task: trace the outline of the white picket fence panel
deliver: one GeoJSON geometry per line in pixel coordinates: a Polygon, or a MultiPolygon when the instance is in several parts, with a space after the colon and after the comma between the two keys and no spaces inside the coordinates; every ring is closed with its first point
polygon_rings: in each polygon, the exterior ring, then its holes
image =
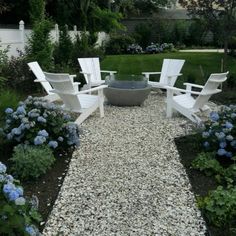
{"type": "MultiPolygon", "coordinates": [[[[14,56],[16,57],[19,56],[18,50],[22,51],[23,53],[30,37],[32,30],[28,29],[25,29],[23,21],[19,21],[19,29],[14,29],[0,28],[0,49],[2,50],[8,48],[8,52],[7,54],[9,57],[14,56]]],[[[98,39],[96,43],[96,47],[101,46],[105,41],[109,40],[109,35],[104,32],[99,32],[98,35],[98,39]]],[[[57,42],[59,38],[59,31],[57,23],[52,31],[51,29],[50,36],[52,42],[57,42]]],[[[75,40],[76,36],[81,34],[81,32],[77,30],[77,26],[74,26],[72,31],[70,29],[69,34],[72,40],[75,40]]]]}

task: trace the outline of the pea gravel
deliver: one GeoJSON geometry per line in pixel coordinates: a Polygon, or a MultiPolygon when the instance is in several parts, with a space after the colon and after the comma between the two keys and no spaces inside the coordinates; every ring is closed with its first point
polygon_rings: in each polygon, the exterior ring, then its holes
{"type": "Polygon", "coordinates": [[[98,112],[93,115],[81,125],[82,134],[80,147],[74,152],[67,175],[62,186],[60,193],[45,227],[43,235],[98,236],[144,236],[148,235],[165,236],[193,236],[204,235],[206,230],[205,224],[197,207],[186,172],[179,160],[179,156],[174,143],[174,137],[184,135],[188,129],[188,122],[183,118],[165,119],[165,100],[164,95],[157,93],[152,93],[141,107],[125,107],[105,106],[105,117],[101,119],[98,112]]]}

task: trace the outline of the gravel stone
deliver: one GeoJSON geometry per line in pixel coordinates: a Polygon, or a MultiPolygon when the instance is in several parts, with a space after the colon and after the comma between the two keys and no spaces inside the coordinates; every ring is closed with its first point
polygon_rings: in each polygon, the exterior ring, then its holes
{"type": "Polygon", "coordinates": [[[98,112],[89,117],[81,126],[82,131],[80,147],[74,153],[69,168],[57,200],[46,224],[43,235],[52,236],[56,235],[85,236],[144,236],[148,235],[165,236],[201,236],[205,235],[206,227],[200,212],[196,206],[196,201],[184,168],[180,162],[179,157],[174,141],[175,137],[184,135],[191,130],[191,124],[182,117],[176,117],[172,119],[165,119],[165,97],[160,93],[151,93],[149,97],[141,107],[125,107],[105,106],[105,117],[100,119],[98,112]]]}

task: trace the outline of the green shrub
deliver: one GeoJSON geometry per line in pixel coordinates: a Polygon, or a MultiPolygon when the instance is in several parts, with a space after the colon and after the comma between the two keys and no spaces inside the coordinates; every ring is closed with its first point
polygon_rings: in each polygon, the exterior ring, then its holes
{"type": "Polygon", "coordinates": [[[67,65],[71,63],[71,59],[73,47],[73,44],[70,36],[68,32],[68,27],[66,26],[62,26],[61,28],[60,26],[59,42],[55,44],[55,46],[53,54],[54,59],[54,63],[60,65],[67,65]]]}
{"type": "Polygon", "coordinates": [[[111,35],[110,39],[107,43],[105,47],[106,54],[125,54],[127,50],[128,45],[129,45],[135,42],[135,41],[132,37],[125,35],[111,35]]]}
{"type": "Polygon", "coordinates": [[[32,81],[35,79],[32,73],[31,73],[27,64],[28,60],[27,61],[26,55],[19,51],[19,57],[14,57],[12,56],[8,62],[2,69],[2,76],[7,79],[6,85],[11,88],[16,89],[21,88],[21,92],[32,92],[38,90],[35,88],[37,88],[34,82],[32,81]]]}
{"type": "Polygon", "coordinates": [[[199,154],[196,159],[194,159],[192,163],[192,167],[201,171],[205,171],[203,172],[208,176],[215,175],[219,175],[222,173],[223,169],[223,168],[215,158],[215,153],[206,152],[206,153],[203,152],[199,154]]]}
{"type": "Polygon", "coordinates": [[[28,45],[26,48],[26,53],[28,62],[29,61],[37,61],[44,70],[47,70],[51,68],[53,59],[52,55],[53,49],[52,43],[50,39],[50,31],[52,28],[52,22],[46,19],[44,19],[34,24],[32,33],[30,39],[29,37],[28,45]]]}
{"type": "Polygon", "coordinates": [[[12,167],[12,171],[17,174],[20,179],[24,180],[28,180],[37,178],[43,174],[45,174],[47,170],[51,167],[55,160],[52,151],[49,147],[45,145],[39,146],[34,146],[18,144],[14,149],[13,157],[9,159],[13,162],[12,167]]]}
{"type": "Polygon", "coordinates": [[[0,235],[5,236],[13,236],[20,235],[24,236],[35,235],[40,235],[38,230],[35,224],[42,220],[37,211],[37,206],[31,204],[34,203],[28,199],[24,198],[24,193],[23,188],[19,185],[19,181],[15,180],[12,176],[6,173],[7,168],[4,164],[0,162],[0,214],[1,218],[0,223],[0,235]]]}
{"type": "Polygon", "coordinates": [[[222,186],[219,186],[216,190],[212,191],[211,191],[207,197],[201,198],[198,201],[198,205],[202,210],[204,214],[207,218],[210,223],[218,227],[226,226],[226,225],[230,227],[230,229],[233,225],[235,228],[236,218],[236,188],[233,188],[225,190],[222,186]]]}
{"type": "Polygon", "coordinates": [[[96,47],[94,47],[94,38],[93,40],[94,34],[88,35],[90,34],[83,33],[79,36],[78,34],[77,36],[73,46],[72,57],[72,66],[76,67],[74,68],[79,68],[78,65],[78,60],[76,60],[80,57],[98,57],[102,58],[104,57],[104,53],[102,48],[96,47]]]}

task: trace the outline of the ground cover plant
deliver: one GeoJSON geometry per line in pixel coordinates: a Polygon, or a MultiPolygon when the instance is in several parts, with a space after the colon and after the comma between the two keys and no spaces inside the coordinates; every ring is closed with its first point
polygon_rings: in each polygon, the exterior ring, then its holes
{"type": "Polygon", "coordinates": [[[191,137],[187,137],[175,140],[183,163],[189,176],[194,192],[199,196],[197,199],[198,205],[201,210],[203,215],[208,223],[210,235],[235,235],[236,233],[235,221],[236,213],[236,163],[236,108],[235,104],[230,106],[222,106],[219,112],[212,112],[209,119],[206,123],[203,131],[191,137]],[[194,145],[196,146],[192,152],[186,151],[188,148],[194,145]]]}
{"type": "Polygon", "coordinates": [[[37,205],[35,205],[34,201],[29,200],[24,197],[24,191],[22,187],[19,183],[19,181],[15,180],[12,176],[7,174],[7,167],[0,161],[0,215],[1,219],[0,224],[0,234],[3,236],[25,235],[23,236],[32,235],[36,236],[40,234],[35,224],[41,220],[40,216],[37,211],[37,205]]]}

